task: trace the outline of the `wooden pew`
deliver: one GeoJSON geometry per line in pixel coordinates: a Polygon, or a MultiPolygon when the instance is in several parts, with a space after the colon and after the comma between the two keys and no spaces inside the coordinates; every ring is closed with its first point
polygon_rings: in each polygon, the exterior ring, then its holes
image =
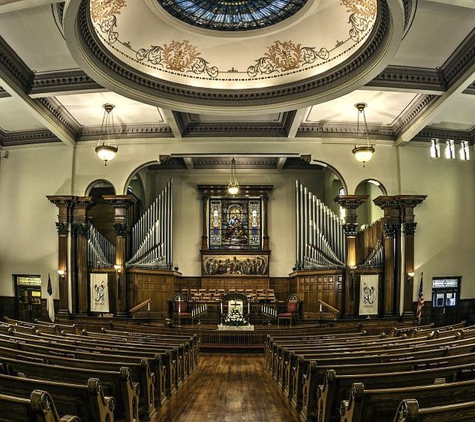
{"type": "MultiPolygon", "coordinates": [[[[475,352],[475,339],[466,340],[453,342],[452,345],[440,345],[434,349],[427,348],[403,349],[388,350],[367,354],[364,352],[360,354],[356,352],[349,354],[342,354],[326,355],[322,354],[314,355],[301,355],[295,354],[290,356],[290,362],[286,370],[288,374],[288,383],[292,396],[292,403],[299,412],[304,404],[304,392],[308,390],[308,396],[313,395],[316,384],[316,380],[312,379],[314,372],[312,366],[321,365],[328,367],[332,359],[334,364],[349,364],[362,365],[370,363],[429,358],[444,357],[475,352]]],[[[288,391],[283,386],[283,391],[288,391]]]]}
{"type": "Polygon", "coordinates": [[[159,393],[159,397],[162,397],[162,393],[171,396],[181,380],[180,375],[184,371],[179,371],[179,352],[178,348],[163,350],[157,348],[153,349],[159,353],[155,353],[148,348],[143,348],[143,350],[139,347],[132,348],[115,343],[112,345],[99,345],[95,342],[91,342],[86,339],[76,340],[67,339],[60,336],[45,335],[41,333],[33,333],[17,332],[15,327],[11,327],[7,334],[0,334],[0,339],[22,341],[32,344],[46,345],[52,348],[64,350],[68,349],[74,353],[82,351],[97,354],[97,360],[103,355],[126,356],[140,360],[141,358],[148,357],[152,372],[156,373],[156,377],[155,391],[159,393]]]}
{"type": "Polygon", "coordinates": [[[475,401],[467,401],[459,403],[449,404],[440,406],[420,407],[418,401],[415,399],[403,399],[396,412],[393,422],[473,422],[475,419],[475,401]]]}
{"type": "Polygon", "coordinates": [[[363,361],[356,363],[341,364],[338,360],[330,360],[326,362],[310,363],[308,381],[304,385],[301,411],[303,415],[312,415],[319,413],[317,407],[317,400],[321,401],[322,390],[325,380],[325,376],[330,369],[338,374],[353,375],[368,373],[387,373],[389,378],[393,372],[408,372],[416,370],[454,366],[466,365],[475,363],[475,353],[466,353],[457,355],[441,357],[414,359],[398,360],[387,362],[383,362],[367,363],[363,361]]]}
{"type": "Polygon", "coordinates": [[[39,390],[33,390],[31,394],[30,398],[17,397],[10,394],[0,394],[0,408],[2,409],[1,420],[7,422],[81,422],[77,416],[66,415],[60,418],[57,412],[53,401],[47,392],[39,390]]]}
{"type": "Polygon", "coordinates": [[[113,397],[105,397],[100,380],[91,377],[86,384],[78,384],[26,378],[15,376],[0,374],[0,394],[9,394],[14,393],[16,397],[29,398],[33,390],[40,390],[47,391],[51,397],[57,409],[60,414],[73,414],[78,416],[82,422],[114,422],[114,413],[115,401],[113,397]]]}
{"type": "Polygon", "coordinates": [[[39,362],[32,362],[0,356],[0,363],[4,374],[8,375],[19,376],[80,384],[86,383],[89,378],[99,378],[104,388],[105,394],[115,397],[116,403],[116,407],[119,417],[123,417],[128,422],[139,422],[139,397],[138,384],[132,383],[128,367],[123,367],[118,371],[94,370],[90,369],[66,367],[57,365],[50,365],[39,362]]]}
{"type": "Polygon", "coordinates": [[[109,371],[119,371],[123,367],[127,367],[130,373],[131,380],[139,385],[140,397],[139,403],[141,416],[146,420],[150,420],[155,411],[154,378],[147,360],[142,358],[141,362],[129,360],[126,362],[118,360],[119,356],[110,359],[98,361],[97,354],[91,353],[78,357],[76,352],[75,356],[60,356],[56,354],[50,354],[56,352],[51,348],[41,348],[38,346],[32,347],[25,344],[23,345],[17,344],[18,347],[23,346],[21,349],[17,348],[0,347],[0,358],[7,357],[14,359],[20,359],[32,362],[40,362],[52,365],[57,365],[69,368],[77,368],[85,370],[94,370],[99,369],[109,371]],[[32,349],[36,351],[28,351],[23,349],[32,349]]]}
{"type": "Polygon", "coordinates": [[[338,374],[333,370],[328,370],[325,376],[324,384],[319,386],[315,401],[310,396],[308,401],[309,405],[308,409],[302,409],[302,414],[306,420],[315,420],[317,415],[321,421],[328,422],[337,415],[340,402],[348,395],[354,383],[362,383],[366,388],[373,389],[383,389],[390,386],[391,388],[428,385],[438,382],[449,382],[467,379],[475,379],[475,361],[471,363],[453,366],[410,371],[370,373],[348,374],[338,374]]]}
{"type": "MultiPolygon", "coordinates": [[[[464,381],[429,385],[376,389],[366,389],[363,383],[356,383],[351,387],[351,391],[348,399],[341,402],[340,407],[340,422],[366,422],[370,421],[385,422],[393,422],[395,417],[395,412],[402,400],[409,398],[416,399],[421,407],[425,407],[444,406],[467,402],[467,398],[474,397],[475,393],[475,380],[464,381]]],[[[454,422],[458,419],[440,419],[436,416],[431,422],[454,422]]]]}

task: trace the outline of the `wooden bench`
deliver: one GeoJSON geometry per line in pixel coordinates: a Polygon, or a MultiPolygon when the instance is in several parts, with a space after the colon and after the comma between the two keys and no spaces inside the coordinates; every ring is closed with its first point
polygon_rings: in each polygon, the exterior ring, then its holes
{"type": "Polygon", "coordinates": [[[321,365],[328,368],[332,360],[334,364],[347,364],[364,365],[369,363],[373,363],[428,358],[445,357],[461,354],[471,353],[475,351],[475,341],[471,340],[462,344],[458,342],[451,343],[455,346],[443,346],[433,349],[424,348],[420,351],[418,348],[406,350],[407,349],[396,349],[393,351],[386,350],[369,354],[364,353],[340,354],[326,355],[322,354],[312,355],[290,355],[290,362],[284,363],[282,371],[287,371],[287,375],[282,379],[287,379],[287,385],[282,386],[283,390],[292,395],[292,403],[299,412],[302,408],[304,401],[303,395],[305,390],[309,391],[308,395],[312,395],[316,384],[316,380],[312,379],[314,372],[312,367],[321,365]]]}
{"type": "Polygon", "coordinates": [[[317,391],[316,398],[308,397],[308,409],[302,409],[302,413],[306,420],[315,420],[317,415],[320,420],[324,422],[328,422],[338,414],[338,408],[342,400],[347,397],[354,383],[362,383],[366,388],[377,389],[430,385],[439,382],[443,383],[468,379],[475,379],[475,362],[453,366],[410,371],[392,372],[349,374],[338,374],[333,370],[328,370],[324,380],[324,384],[319,386],[317,391]]]}
{"type": "Polygon", "coordinates": [[[74,340],[56,336],[18,332],[13,328],[6,334],[0,334],[0,338],[8,342],[14,341],[22,341],[27,344],[31,344],[47,346],[66,355],[72,355],[81,351],[93,353],[100,359],[102,355],[125,356],[139,360],[144,357],[148,357],[151,371],[156,374],[156,379],[155,390],[161,398],[163,393],[170,397],[181,381],[183,376],[183,371],[180,371],[180,361],[179,357],[180,353],[177,348],[168,348],[164,350],[157,347],[153,349],[136,347],[132,348],[126,346],[122,347],[116,343],[112,345],[97,344],[96,342],[91,342],[86,339],[74,340]],[[67,348],[69,352],[65,351],[67,348]]]}
{"type": "Polygon", "coordinates": [[[77,368],[85,370],[94,370],[99,369],[109,371],[120,371],[122,367],[128,367],[132,381],[139,385],[140,396],[139,407],[141,417],[149,421],[155,412],[154,376],[150,371],[150,367],[147,360],[143,358],[140,362],[124,358],[121,362],[120,356],[112,356],[105,360],[97,361],[98,355],[93,353],[84,354],[81,356],[59,356],[55,350],[38,346],[32,347],[25,344],[22,345],[18,344],[18,347],[22,346],[22,350],[0,346],[0,358],[7,357],[14,359],[20,359],[32,362],[40,362],[52,365],[57,365],[69,368],[77,368]],[[23,349],[31,349],[36,351],[29,351],[23,349]]]}
{"type": "Polygon", "coordinates": [[[115,397],[117,414],[128,422],[139,422],[139,385],[132,383],[128,367],[123,367],[118,371],[110,371],[95,369],[75,368],[56,365],[51,365],[39,362],[32,362],[0,356],[0,362],[2,366],[3,373],[7,375],[20,376],[64,382],[69,382],[79,384],[86,383],[90,377],[100,379],[106,395],[115,397]]]}
{"type": "MultiPolygon", "coordinates": [[[[348,399],[340,402],[340,421],[343,422],[393,422],[395,417],[395,411],[403,400],[410,398],[416,399],[420,406],[427,407],[455,405],[453,404],[466,402],[467,398],[474,397],[475,393],[475,380],[470,380],[443,384],[377,389],[367,389],[363,383],[356,383],[352,385],[350,394],[348,399]]],[[[436,416],[431,422],[454,422],[458,419],[439,419],[436,416]]]]}
{"type": "Polygon", "coordinates": [[[10,422],[81,422],[77,416],[66,415],[60,418],[57,412],[53,401],[47,392],[39,390],[33,390],[29,398],[16,397],[15,395],[0,394],[0,408],[2,409],[1,420],[10,422]]]}
{"type": "Polygon", "coordinates": [[[396,412],[393,422],[473,422],[475,419],[475,401],[467,401],[459,403],[449,404],[440,406],[420,407],[418,401],[415,399],[404,399],[400,404],[396,412]]]}
{"type": "Polygon", "coordinates": [[[306,378],[303,388],[302,403],[301,411],[303,415],[313,415],[317,413],[316,402],[316,398],[320,399],[322,393],[321,389],[325,382],[325,376],[329,370],[334,370],[337,374],[354,375],[369,373],[385,373],[389,375],[394,372],[408,372],[416,370],[454,366],[466,365],[475,363],[475,353],[467,353],[458,355],[442,357],[415,359],[397,360],[389,362],[384,362],[366,363],[366,362],[342,364],[336,360],[330,360],[326,362],[312,363],[309,368],[309,374],[306,378]]]}
{"type": "Polygon", "coordinates": [[[57,410],[61,414],[73,414],[78,416],[82,422],[114,422],[114,413],[115,401],[113,397],[105,397],[100,380],[91,377],[86,384],[75,384],[69,383],[27,378],[0,374],[0,394],[10,394],[14,392],[16,397],[29,398],[33,390],[40,390],[47,391],[53,400],[57,410]]]}

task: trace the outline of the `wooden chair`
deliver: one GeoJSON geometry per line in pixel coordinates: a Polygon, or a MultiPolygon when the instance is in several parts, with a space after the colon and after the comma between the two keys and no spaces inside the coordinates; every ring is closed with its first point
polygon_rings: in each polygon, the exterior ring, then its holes
{"type": "Polygon", "coordinates": [[[288,320],[291,327],[293,321],[297,322],[299,313],[299,299],[297,294],[293,293],[288,296],[284,312],[279,312],[277,316],[278,326],[281,320],[288,320]]]}
{"type": "Polygon", "coordinates": [[[185,322],[193,323],[193,315],[189,306],[188,302],[186,298],[183,294],[179,293],[174,296],[172,300],[173,306],[173,322],[176,324],[181,325],[181,323],[187,323],[185,322]]]}

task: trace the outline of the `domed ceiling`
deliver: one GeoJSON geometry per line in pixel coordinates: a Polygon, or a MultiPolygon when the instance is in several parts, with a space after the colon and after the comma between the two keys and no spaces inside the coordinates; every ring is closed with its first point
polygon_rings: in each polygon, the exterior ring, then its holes
{"type": "Polygon", "coordinates": [[[65,26],[66,41],[75,59],[93,78],[117,93],[154,105],[188,111],[199,109],[218,113],[222,108],[239,107],[250,112],[262,106],[283,110],[334,98],[361,86],[381,71],[400,43],[404,25],[403,8],[374,0],[288,0],[222,1],[196,0],[70,0],[65,11],[65,22],[75,22],[65,26]]]}

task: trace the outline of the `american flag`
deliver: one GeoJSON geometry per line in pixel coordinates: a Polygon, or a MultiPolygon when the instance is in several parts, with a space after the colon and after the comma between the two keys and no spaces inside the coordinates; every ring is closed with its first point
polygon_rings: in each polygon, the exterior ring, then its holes
{"type": "Polygon", "coordinates": [[[424,305],[423,290],[423,273],[421,273],[420,286],[418,296],[418,301],[417,305],[416,314],[417,323],[420,324],[421,322],[422,313],[422,309],[424,305]]]}

